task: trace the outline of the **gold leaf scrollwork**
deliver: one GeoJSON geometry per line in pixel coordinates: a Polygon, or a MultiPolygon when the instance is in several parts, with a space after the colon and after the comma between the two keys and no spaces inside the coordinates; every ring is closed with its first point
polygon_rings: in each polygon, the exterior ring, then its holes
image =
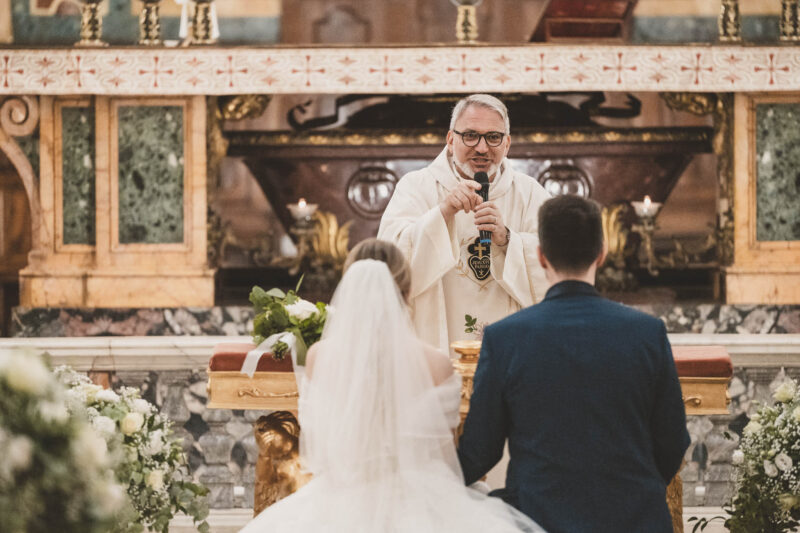
{"type": "Polygon", "coordinates": [[[257,118],[263,114],[271,100],[271,95],[257,95],[240,95],[224,97],[220,97],[220,109],[222,116],[225,120],[239,120],[257,118]]]}
{"type": "Polygon", "coordinates": [[[322,265],[331,265],[337,270],[341,270],[348,252],[349,232],[353,221],[351,220],[340,226],[334,213],[317,211],[314,216],[316,230],[312,238],[312,248],[315,260],[322,265]]]}
{"type": "Polygon", "coordinates": [[[685,111],[695,115],[702,116],[710,114],[715,110],[717,103],[717,98],[715,94],[711,93],[696,93],[674,92],[663,92],[659,94],[664,100],[670,109],[678,111],[685,111]]]}
{"type": "Polygon", "coordinates": [[[237,394],[239,398],[246,396],[256,398],[269,398],[273,399],[278,398],[297,398],[299,393],[295,391],[283,393],[277,393],[265,392],[255,387],[238,389],[237,394]]]}
{"type": "Polygon", "coordinates": [[[624,268],[625,264],[625,251],[627,244],[629,233],[622,220],[622,216],[628,208],[624,203],[609,207],[602,208],[602,220],[604,236],[608,247],[608,260],[617,268],[624,268]]]}

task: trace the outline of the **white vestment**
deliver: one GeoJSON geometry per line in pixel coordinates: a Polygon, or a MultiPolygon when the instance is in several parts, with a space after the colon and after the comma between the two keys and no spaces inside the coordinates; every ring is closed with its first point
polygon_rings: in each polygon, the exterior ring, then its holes
{"type": "Polygon", "coordinates": [[[513,169],[509,160],[505,158],[489,189],[489,200],[495,202],[510,233],[510,243],[505,247],[490,244],[490,266],[475,247],[479,232],[474,222],[474,213],[458,212],[451,223],[447,225],[438,205],[462,178],[456,174],[446,147],[428,167],[406,174],[399,182],[381,220],[378,238],[396,243],[409,261],[412,273],[410,302],[414,325],[419,337],[450,354],[449,342],[475,337],[464,332],[466,313],[477,318],[479,324],[491,323],[543,299],[548,285],[537,257],[538,233],[537,211],[550,196],[535,179],[513,169]]]}

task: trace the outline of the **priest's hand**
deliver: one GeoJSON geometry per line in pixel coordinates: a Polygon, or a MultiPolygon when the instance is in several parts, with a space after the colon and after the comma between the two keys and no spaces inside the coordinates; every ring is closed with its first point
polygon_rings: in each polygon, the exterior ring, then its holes
{"type": "Polygon", "coordinates": [[[474,210],[482,201],[481,197],[475,192],[480,189],[480,185],[476,182],[472,180],[460,180],[459,184],[445,197],[439,205],[440,210],[445,220],[450,221],[458,211],[462,210],[466,213],[474,210]]]}
{"type": "Polygon", "coordinates": [[[500,212],[496,205],[493,201],[487,201],[482,203],[475,208],[475,224],[479,230],[486,230],[492,232],[492,241],[495,245],[504,246],[508,244],[510,236],[501,216],[500,212]]]}

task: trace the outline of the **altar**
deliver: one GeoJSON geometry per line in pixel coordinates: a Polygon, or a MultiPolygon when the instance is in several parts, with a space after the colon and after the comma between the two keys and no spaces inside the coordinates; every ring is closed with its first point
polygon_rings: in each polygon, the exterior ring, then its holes
{"type": "MultiPolygon", "coordinates": [[[[256,345],[245,343],[222,343],[215,346],[208,368],[208,409],[242,409],[273,410],[272,414],[260,417],[253,426],[259,448],[255,494],[254,515],[303,485],[310,476],[300,470],[299,446],[300,427],[296,417],[299,396],[295,377],[288,357],[277,361],[268,353],[262,356],[252,378],[240,372],[247,354],[256,345]]],[[[674,346],[673,352],[687,415],[727,415],[730,402],[728,386],[733,373],[733,366],[725,346],[674,346]]],[[[455,370],[462,376],[461,404],[460,409],[462,424],[468,413],[475,370],[479,359],[480,343],[475,341],[461,341],[452,344],[459,357],[454,363],[455,370]]],[[[667,497],[676,531],[682,530],[682,484],[679,474],[668,487],[667,497]]]]}

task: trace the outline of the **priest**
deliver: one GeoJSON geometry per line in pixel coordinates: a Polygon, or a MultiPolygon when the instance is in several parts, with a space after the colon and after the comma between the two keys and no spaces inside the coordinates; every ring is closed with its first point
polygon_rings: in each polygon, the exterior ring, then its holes
{"type": "Polygon", "coordinates": [[[428,167],[402,176],[381,220],[378,237],[395,243],[407,257],[412,269],[412,285],[409,300],[417,335],[448,353],[450,342],[470,337],[465,332],[465,315],[475,316],[478,325],[491,323],[541,300],[547,288],[547,281],[537,259],[537,210],[550,196],[536,180],[514,169],[506,156],[510,146],[510,125],[506,105],[491,95],[475,94],[460,100],[454,107],[444,149],[428,167]],[[488,175],[488,199],[482,199],[475,175],[482,172],[488,175]],[[481,239],[480,231],[491,232],[481,239]]]}

